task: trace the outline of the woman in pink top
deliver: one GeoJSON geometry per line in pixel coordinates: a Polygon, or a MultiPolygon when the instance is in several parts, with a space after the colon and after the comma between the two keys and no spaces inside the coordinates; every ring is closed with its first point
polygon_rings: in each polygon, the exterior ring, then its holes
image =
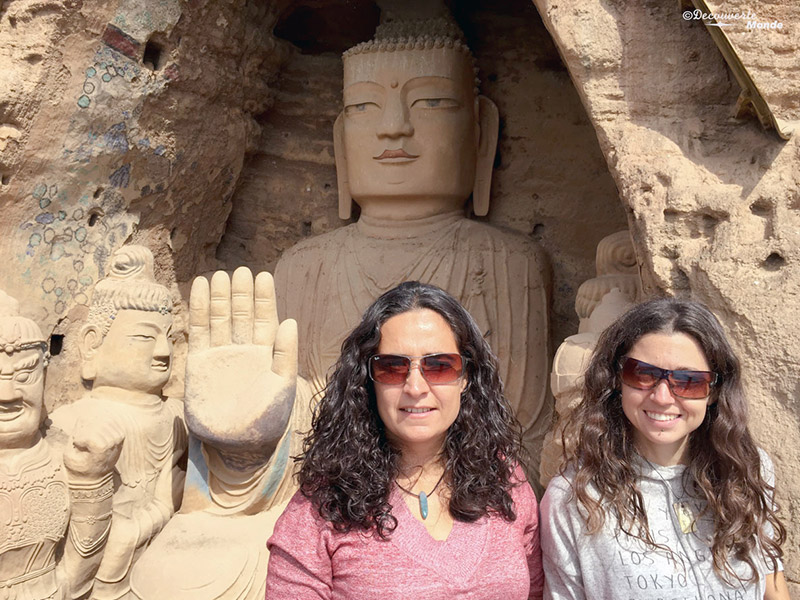
{"type": "Polygon", "coordinates": [[[368,308],[361,322],[343,343],[342,353],[314,415],[313,428],[305,442],[299,490],[279,520],[268,543],[270,554],[266,597],[270,600],[423,598],[427,599],[541,599],[543,582],[536,499],[519,466],[520,436],[518,425],[503,394],[494,356],[470,315],[455,299],[437,287],[408,281],[386,293],[368,308]]]}

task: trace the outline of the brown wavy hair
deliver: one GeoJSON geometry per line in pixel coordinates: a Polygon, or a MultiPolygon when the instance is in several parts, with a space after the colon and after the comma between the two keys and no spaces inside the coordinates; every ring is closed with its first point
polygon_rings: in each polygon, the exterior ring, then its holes
{"type": "Polygon", "coordinates": [[[715,571],[728,582],[739,579],[729,562],[732,556],[750,566],[752,574],[745,582],[757,581],[758,573],[753,556],[763,551],[776,573],[786,535],[773,500],[774,489],[763,477],[759,452],[748,428],[748,408],[741,381],[740,365],[717,319],[704,305],[693,301],[674,299],[656,299],[635,306],[604,331],[598,342],[585,375],[582,400],[563,428],[564,439],[576,439],[576,448],[561,472],[574,467],[573,493],[586,512],[589,533],[597,533],[609,517],[613,517],[622,531],[656,549],[671,551],[654,541],[649,529],[642,496],[637,485],[638,469],[632,426],[622,411],[619,363],[641,337],[650,333],[684,333],[699,343],[712,370],[720,376],[722,382],[712,388],[704,421],[690,436],[684,485],[708,503],[704,513],[713,517],[714,531],[711,551],[715,571]]]}
{"type": "Polygon", "coordinates": [[[378,413],[374,385],[368,374],[368,359],[376,354],[381,337],[381,326],[391,317],[414,310],[429,308],[443,317],[453,332],[460,352],[465,358],[467,385],[462,393],[459,414],[447,432],[442,453],[449,493],[449,511],[455,520],[473,522],[491,511],[510,521],[516,518],[510,491],[515,482],[513,471],[520,461],[521,429],[503,393],[495,357],[472,317],[454,298],[436,286],[415,282],[405,282],[382,295],[366,310],[361,322],[343,342],[341,353],[319,403],[314,409],[312,429],[304,441],[304,453],[295,459],[303,461],[298,477],[302,493],[312,500],[321,517],[332,523],[338,531],[375,530],[380,537],[387,537],[398,525],[387,499],[398,472],[399,450],[390,443],[378,413]]]}

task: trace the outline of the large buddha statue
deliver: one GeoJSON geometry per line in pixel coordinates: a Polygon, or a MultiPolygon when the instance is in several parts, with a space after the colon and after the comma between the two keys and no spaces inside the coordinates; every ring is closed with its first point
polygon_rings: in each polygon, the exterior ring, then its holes
{"type": "Polygon", "coordinates": [[[53,428],[72,434],[81,421],[88,428],[90,437],[100,437],[106,429],[114,431],[123,441],[121,454],[114,464],[113,477],[114,490],[112,524],[102,561],[96,576],[92,597],[98,600],[124,598],[128,595],[131,566],[152,539],[165,525],[180,504],[185,473],[179,463],[186,450],[186,437],[182,402],[162,398],[161,391],[169,378],[172,365],[172,345],[170,337],[173,320],[169,290],[154,280],[152,253],[142,246],[124,246],[111,257],[109,274],[96,285],[91,302],[88,321],[79,334],[83,379],[91,385],[91,391],[75,403],[58,409],[52,414],[53,428]]]}
{"type": "Polygon", "coordinates": [[[353,200],[361,207],[357,223],[303,241],[284,253],[276,268],[275,283],[280,316],[294,318],[298,322],[300,375],[309,381],[314,392],[321,390],[346,334],[359,322],[364,309],[382,293],[404,280],[418,280],[442,287],[458,298],[476,319],[498,357],[506,393],[524,429],[525,444],[532,455],[530,480],[538,483],[538,459],[543,438],[550,424],[552,409],[546,390],[548,369],[548,291],[546,265],[539,247],[526,237],[465,217],[465,209],[471,194],[474,214],[487,215],[498,130],[497,106],[477,92],[473,59],[456,26],[447,20],[397,21],[380,25],[374,39],[344,53],[343,109],[334,126],[334,143],[341,218],[349,218],[353,200]]]}
{"type": "Polygon", "coordinates": [[[47,347],[39,327],[32,321],[19,315],[17,301],[0,290],[0,599],[61,599],[82,597],[90,589],[106,543],[110,527],[113,484],[111,472],[121,450],[122,439],[114,429],[99,428],[91,435],[85,422],[78,424],[73,438],[57,440],[45,439],[40,431],[45,415],[43,397],[47,347]]]}

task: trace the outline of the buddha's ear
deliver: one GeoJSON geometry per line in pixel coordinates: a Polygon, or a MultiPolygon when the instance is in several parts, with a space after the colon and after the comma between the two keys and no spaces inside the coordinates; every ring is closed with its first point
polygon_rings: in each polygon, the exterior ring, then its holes
{"type": "Polygon", "coordinates": [[[346,220],[351,218],[352,208],[352,198],[350,193],[347,172],[347,158],[345,153],[343,135],[343,123],[344,113],[341,111],[334,123],[334,156],[337,175],[339,218],[346,220]]]}
{"type": "Polygon", "coordinates": [[[83,327],[80,332],[78,348],[82,359],[81,370],[81,376],[84,380],[91,381],[95,379],[96,375],[96,368],[94,360],[97,354],[98,349],[102,344],[104,338],[98,326],[89,324],[83,327]]]}
{"type": "Polygon", "coordinates": [[[473,190],[473,210],[476,216],[485,216],[489,209],[492,174],[499,132],[499,115],[497,107],[491,99],[481,95],[478,99],[478,120],[479,130],[475,179],[473,190]]]}

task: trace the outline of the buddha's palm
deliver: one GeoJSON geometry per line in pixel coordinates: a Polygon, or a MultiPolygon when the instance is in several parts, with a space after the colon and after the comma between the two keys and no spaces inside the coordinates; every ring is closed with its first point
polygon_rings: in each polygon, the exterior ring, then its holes
{"type": "Polygon", "coordinates": [[[187,358],[185,389],[185,405],[188,427],[195,436],[225,453],[259,453],[274,446],[285,430],[294,402],[297,377],[297,327],[293,319],[278,323],[273,280],[269,273],[259,273],[254,281],[249,269],[242,267],[235,271],[232,280],[222,271],[215,273],[210,283],[202,276],[194,280],[190,297],[189,351],[187,358]]]}

